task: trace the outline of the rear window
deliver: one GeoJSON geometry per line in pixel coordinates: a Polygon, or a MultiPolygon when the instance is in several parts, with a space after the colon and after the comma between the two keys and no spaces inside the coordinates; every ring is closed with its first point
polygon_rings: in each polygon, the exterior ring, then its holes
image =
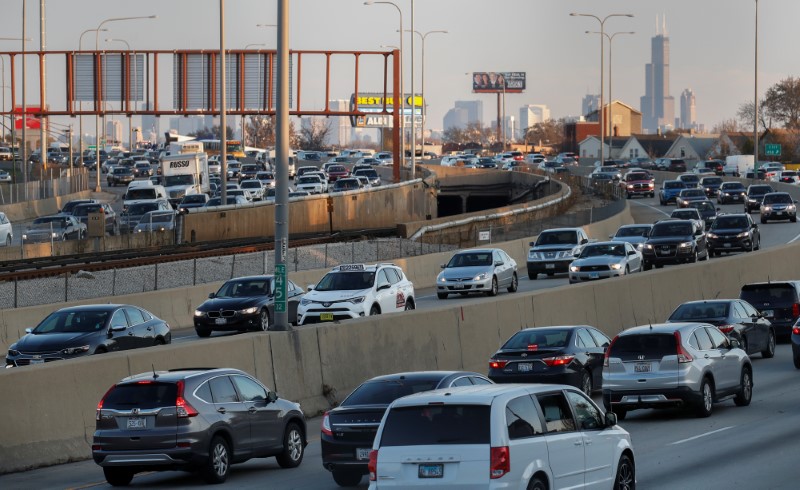
{"type": "Polygon", "coordinates": [[[390,411],[385,422],[380,443],[380,447],[395,446],[470,445],[490,445],[490,406],[482,405],[424,405],[426,406],[398,407],[390,411]]]}
{"type": "Polygon", "coordinates": [[[621,359],[622,361],[641,360],[640,356],[644,355],[646,359],[659,359],[669,355],[676,355],[677,350],[675,338],[672,333],[654,333],[650,334],[641,334],[620,336],[613,342],[610,351],[609,356],[621,359]]]}
{"type": "Polygon", "coordinates": [[[572,330],[538,329],[519,332],[506,342],[502,349],[507,350],[535,350],[566,347],[572,330]]]}
{"type": "Polygon", "coordinates": [[[752,304],[759,304],[768,303],[772,305],[779,304],[792,304],[798,302],[795,288],[788,284],[775,284],[753,285],[744,285],[741,290],[740,298],[752,304]]]}
{"type": "Polygon", "coordinates": [[[708,302],[704,303],[683,304],[676,309],[668,319],[674,321],[705,320],[723,318],[727,317],[730,304],[726,302],[708,302]]]}
{"type": "Polygon", "coordinates": [[[683,188],[686,186],[681,182],[665,182],[664,184],[664,188],[667,189],[672,189],[683,188]]]}
{"type": "Polygon", "coordinates": [[[125,410],[129,410],[133,408],[150,409],[171,406],[175,406],[177,395],[177,385],[173,383],[166,383],[144,382],[146,383],[125,384],[116,386],[103,400],[103,409],[125,410]]]}
{"type": "Polygon", "coordinates": [[[342,402],[342,406],[367,405],[387,405],[399,398],[415,393],[434,390],[438,385],[441,379],[419,379],[415,380],[401,379],[395,380],[368,381],[357,388],[342,402]]]}

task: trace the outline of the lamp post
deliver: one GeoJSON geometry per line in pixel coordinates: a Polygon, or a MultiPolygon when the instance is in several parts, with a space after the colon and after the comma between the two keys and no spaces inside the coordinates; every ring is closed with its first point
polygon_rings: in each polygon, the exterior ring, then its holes
{"type": "Polygon", "coordinates": [[[759,167],[758,163],[759,149],[759,132],[758,128],[759,116],[758,91],[758,0],[755,0],[755,38],[754,81],[754,176],[758,176],[757,172],[759,167]]]}
{"type": "MultiPolygon", "coordinates": [[[[137,16],[125,17],[109,18],[102,21],[95,30],[95,56],[97,56],[97,51],[99,51],[99,32],[106,23],[131,20],[156,19],[157,15],[151,15],[149,16],[137,16]]],[[[96,183],[95,192],[101,192],[100,177],[100,170],[101,166],[100,157],[100,139],[99,114],[95,114],[96,144],[96,183]]],[[[100,102],[105,100],[102,95],[104,88],[102,81],[99,85],[100,91],[99,89],[96,111],[99,111],[100,107],[100,102]]]]}
{"type": "Polygon", "coordinates": [[[612,17],[633,17],[633,14],[610,14],[601,19],[601,18],[593,14],[575,13],[574,12],[569,14],[571,16],[590,17],[595,19],[599,22],[601,35],[600,40],[600,82],[601,89],[599,107],[600,112],[599,116],[600,126],[600,158],[601,164],[604,160],[604,131],[605,127],[603,102],[604,96],[604,33],[605,35],[604,25],[607,20],[612,17]]]}
{"type": "Polygon", "coordinates": [[[426,102],[425,95],[425,40],[428,35],[437,33],[444,34],[448,34],[448,30],[434,30],[423,33],[414,30],[413,33],[419,36],[421,40],[421,87],[422,109],[421,132],[421,140],[422,156],[424,159],[425,149],[425,111],[426,113],[425,106],[426,102]]]}
{"type": "Polygon", "coordinates": [[[612,76],[613,72],[612,67],[612,42],[615,36],[622,34],[635,34],[635,32],[629,31],[616,32],[611,35],[607,33],[601,33],[597,31],[584,31],[588,34],[600,34],[608,39],[609,47],[609,65],[608,69],[609,99],[609,106],[608,110],[609,114],[609,155],[610,157],[613,144],[613,119],[612,114],[613,106],[612,83],[612,76]]]}
{"type": "MultiPolygon", "coordinates": [[[[404,35],[403,26],[403,16],[402,11],[398,5],[389,1],[380,1],[366,0],[363,5],[370,5],[383,4],[393,6],[397,11],[399,15],[399,21],[400,43],[399,49],[400,53],[400,78],[401,106],[400,130],[401,132],[400,147],[401,162],[398,163],[399,166],[405,159],[405,103],[403,57],[403,39],[404,35]]],[[[412,122],[413,120],[413,104],[412,106],[412,122]]]]}
{"type": "MultiPolygon", "coordinates": [[[[130,44],[124,39],[110,38],[106,38],[105,43],[116,42],[124,43],[129,53],[131,50],[130,44]]],[[[133,133],[132,121],[132,117],[128,116],[129,126],[129,151],[132,151],[133,147],[132,137],[133,133]]],[[[134,53],[134,61],[133,78],[135,84],[137,77],[137,63],[136,56],[134,53]]],[[[133,91],[135,101],[137,97],[137,92],[138,86],[134,84],[133,91]]],[[[138,105],[134,108],[138,108],[138,105]]]]}

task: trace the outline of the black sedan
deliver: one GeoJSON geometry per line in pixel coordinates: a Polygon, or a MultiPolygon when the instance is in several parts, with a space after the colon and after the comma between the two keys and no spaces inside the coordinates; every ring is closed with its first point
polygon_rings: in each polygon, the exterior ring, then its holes
{"type": "Polygon", "coordinates": [[[723,300],[702,300],[683,303],[675,309],[668,319],[666,323],[702,322],[714,325],[730,338],[739,341],[741,348],[749,354],[761,353],[763,358],[773,358],[775,351],[776,335],[771,323],[759,313],[754,307],[744,300],[725,299],[723,300]]]}
{"type": "Polygon", "coordinates": [[[490,380],[478,373],[459,371],[425,371],[393,374],[381,376],[366,381],[345,398],[340,405],[324,414],[321,429],[321,446],[323,466],[332,473],[334,481],[341,486],[356,486],[368,472],[369,455],[379,426],[386,410],[393,401],[404,396],[420,392],[453,387],[492,384],[490,380]]]}
{"type": "Polygon", "coordinates": [[[611,341],[603,333],[591,326],[559,326],[555,327],[528,328],[515,333],[489,360],[489,378],[496,383],[550,383],[571,385],[579,388],[588,394],[602,386],[602,370],[605,351],[611,341]]]}
{"type": "Polygon", "coordinates": [[[718,204],[739,203],[744,203],[747,190],[741,182],[723,182],[720,187],[717,196],[717,200],[718,204]]]}
{"type": "Polygon", "coordinates": [[[147,311],[136,306],[116,304],[103,304],[101,305],[87,305],[64,308],[50,314],[35,328],[26,330],[26,335],[10,346],[6,359],[7,367],[30,365],[90,355],[170,343],[171,339],[170,327],[166,322],[147,311]]]}
{"type": "MultiPolygon", "coordinates": [[[[216,293],[211,293],[208,300],[202,303],[194,312],[194,325],[197,335],[201,337],[209,337],[212,331],[242,331],[253,330],[268,331],[273,324],[276,284],[273,275],[234,278],[224,283],[216,293]]],[[[287,280],[286,291],[289,322],[296,323],[297,317],[297,307],[304,291],[292,282],[287,280]]]]}

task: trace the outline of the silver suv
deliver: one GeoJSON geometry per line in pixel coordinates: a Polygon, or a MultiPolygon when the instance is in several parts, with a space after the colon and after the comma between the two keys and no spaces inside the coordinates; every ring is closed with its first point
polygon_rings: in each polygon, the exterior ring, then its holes
{"type": "Polygon", "coordinates": [[[527,259],[527,270],[529,279],[535,280],[540,273],[551,277],[556,273],[567,273],[570,264],[580,252],[583,245],[590,242],[586,233],[580,228],[559,228],[545,230],[537,238],[536,242],[530,242],[530,247],[527,259]]]}
{"type": "Polygon", "coordinates": [[[151,372],[128,377],[111,387],[98,405],[92,451],[94,461],[103,468],[106,479],[113,486],[127,486],[136,473],[144,471],[175,470],[199,470],[209,483],[221,483],[226,480],[231,464],[245,461],[249,459],[275,456],[280,467],[287,468],[297,467],[302,461],[306,444],[306,422],[299,404],[280,398],[254,378],[237,369],[216,369],[194,368],[164,372],[151,372]]]}
{"type": "Polygon", "coordinates": [[[614,339],[605,354],[603,373],[603,401],[606,409],[617,414],[618,418],[623,419],[628,411],[641,408],[660,408],[678,406],[686,406],[694,409],[699,417],[709,417],[714,403],[733,398],[737,406],[749,405],[752,395],[753,379],[751,362],[736,340],[730,340],[713,325],[691,322],[648,325],[636,327],[623,332],[614,339]]]}

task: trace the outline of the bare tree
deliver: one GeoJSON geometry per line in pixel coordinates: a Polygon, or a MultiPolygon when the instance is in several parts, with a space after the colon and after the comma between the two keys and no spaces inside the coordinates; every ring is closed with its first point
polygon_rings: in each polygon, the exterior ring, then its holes
{"type": "MultiPolygon", "coordinates": [[[[275,146],[275,130],[274,117],[266,115],[258,115],[256,116],[251,116],[246,124],[246,135],[249,143],[258,148],[271,148],[275,146]]],[[[295,130],[293,121],[290,121],[289,131],[290,135],[290,147],[294,148],[298,148],[298,136],[295,130]]]]}
{"type": "MultiPolygon", "coordinates": [[[[743,131],[753,131],[753,119],[754,113],[753,100],[740,104],[737,114],[738,130],[743,131]]],[[[765,101],[762,99],[759,104],[759,121],[760,131],[771,129],[772,125],[772,118],[770,113],[766,106],[765,101]]],[[[731,120],[723,121],[723,125],[731,120]]]]}
{"type": "Polygon", "coordinates": [[[318,117],[302,118],[298,139],[299,148],[307,150],[318,151],[325,149],[327,146],[326,142],[330,134],[332,125],[330,119],[318,117]]]}
{"type": "Polygon", "coordinates": [[[800,78],[790,77],[780,81],[768,89],[764,98],[764,106],[768,114],[784,127],[790,129],[795,129],[800,128],[800,78]]]}
{"type": "Polygon", "coordinates": [[[562,144],[564,137],[564,120],[549,120],[535,124],[526,129],[525,137],[525,141],[531,144],[538,145],[542,143],[554,146],[558,146],[562,144]]]}
{"type": "MultiPolygon", "coordinates": [[[[731,118],[718,123],[712,128],[711,133],[714,134],[728,133],[733,132],[737,132],[741,131],[739,121],[735,118],[731,118]]],[[[750,120],[752,121],[752,111],[750,120]]],[[[752,108],[752,103],[750,105],[752,108]]],[[[742,110],[740,107],[740,111],[742,110]]]]}

